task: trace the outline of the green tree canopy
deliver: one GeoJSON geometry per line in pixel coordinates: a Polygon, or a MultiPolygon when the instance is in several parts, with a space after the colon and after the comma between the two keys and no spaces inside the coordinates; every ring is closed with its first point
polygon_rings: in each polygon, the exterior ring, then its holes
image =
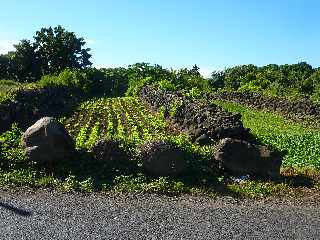
{"type": "Polygon", "coordinates": [[[36,32],[35,41],[35,50],[40,57],[41,73],[44,74],[50,74],[61,71],[66,68],[71,68],[82,69],[92,64],[89,60],[91,56],[89,53],[90,49],[88,48],[84,48],[85,42],[83,38],[77,38],[74,32],[68,32],[60,25],[54,28],[43,28],[39,31],[36,32]]]}
{"type": "Polygon", "coordinates": [[[78,38],[74,32],[67,31],[60,25],[56,27],[43,28],[39,31],[37,31],[33,41],[27,40],[21,40],[18,44],[14,45],[15,51],[0,56],[0,78],[9,78],[17,80],[21,82],[31,82],[39,79],[44,75],[58,73],[67,68],[83,69],[91,65],[90,59],[89,48],[84,48],[85,44],[84,38],[78,38]]]}

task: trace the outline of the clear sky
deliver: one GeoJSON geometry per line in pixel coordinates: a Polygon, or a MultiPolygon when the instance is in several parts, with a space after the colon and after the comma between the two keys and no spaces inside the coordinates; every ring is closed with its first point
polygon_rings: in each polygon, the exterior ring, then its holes
{"type": "Polygon", "coordinates": [[[45,0],[12,0],[0,2],[0,53],[10,50],[12,43],[25,38],[31,39],[36,31],[43,27],[60,25],[86,39],[93,55],[93,63],[97,66],[125,66],[138,62],[147,62],[173,68],[190,67],[197,63],[204,75],[214,70],[236,65],[252,63],[259,66],[271,63],[281,64],[305,61],[316,67],[320,67],[320,1],[316,0],[182,0],[59,0],[52,1],[45,0]]]}

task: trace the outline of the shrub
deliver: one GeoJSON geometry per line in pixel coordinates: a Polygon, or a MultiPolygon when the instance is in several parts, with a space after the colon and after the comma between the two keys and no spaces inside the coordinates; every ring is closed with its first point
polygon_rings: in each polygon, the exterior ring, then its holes
{"type": "Polygon", "coordinates": [[[135,81],[130,83],[126,93],[126,96],[135,96],[139,95],[140,91],[142,90],[144,86],[149,85],[150,85],[155,82],[155,79],[151,77],[145,77],[145,78],[135,81]]]}
{"type": "Polygon", "coordinates": [[[44,87],[54,87],[61,86],[63,87],[78,88],[84,91],[84,92],[88,92],[90,89],[90,82],[87,77],[85,72],[79,70],[71,69],[66,69],[57,75],[46,75],[42,77],[38,83],[39,86],[44,87]]]}
{"type": "Polygon", "coordinates": [[[14,124],[13,124],[10,130],[5,132],[0,135],[0,168],[13,168],[17,167],[21,163],[25,163],[26,159],[25,153],[24,152],[20,144],[20,140],[23,133],[21,129],[16,126],[18,125],[14,124]]]}
{"type": "Polygon", "coordinates": [[[162,90],[173,91],[177,90],[176,89],[176,87],[171,81],[167,80],[162,80],[158,82],[154,85],[157,87],[162,90]]]}

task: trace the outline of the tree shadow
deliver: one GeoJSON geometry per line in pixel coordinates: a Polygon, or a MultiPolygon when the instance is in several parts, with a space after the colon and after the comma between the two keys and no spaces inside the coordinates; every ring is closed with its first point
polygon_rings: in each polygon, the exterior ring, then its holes
{"type": "Polygon", "coordinates": [[[15,207],[12,205],[6,203],[0,202],[0,207],[4,208],[16,214],[24,217],[28,217],[32,215],[32,212],[22,209],[15,207]]]}

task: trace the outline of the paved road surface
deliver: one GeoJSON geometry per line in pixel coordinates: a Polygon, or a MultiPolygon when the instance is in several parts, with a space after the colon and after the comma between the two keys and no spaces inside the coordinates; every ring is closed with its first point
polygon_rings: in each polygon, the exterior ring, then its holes
{"type": "Polygon", "coordinates": [[[26,191],[10,192],[0,190],[0,239],[148,239],[320,239],[320,205],[312,203],[268,202],[248,201],[240,202],[230,198],[209,199],[189,196],[174,197],[151,195],[124,195],[98,194],[67,194],[45,191],[39,191],[35,193],[26,191]]]}

